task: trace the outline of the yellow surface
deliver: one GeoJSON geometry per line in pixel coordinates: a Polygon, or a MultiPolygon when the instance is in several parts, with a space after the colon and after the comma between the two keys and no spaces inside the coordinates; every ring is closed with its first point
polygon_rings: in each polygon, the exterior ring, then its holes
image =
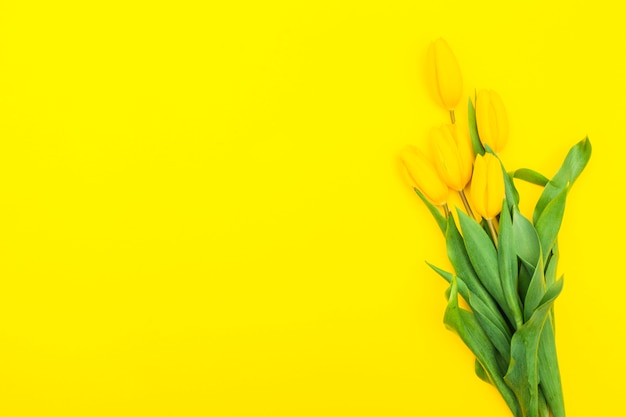
{"type": "MultiPolygon", "coordinates": [[[[445,283],[425,266],[424,259],[445,266],[444,243],[426,210],[402,181],[395,156],[406,143],[422,144],[429,129],[448,118],[428,94],[422,66],[429,42],[443,35],[455,51],[463,71],[467,97],[478,87],[499,91],[509,111],[512,138],[501,156],[509,169],[527,166],[552,175],[569,147],[588,134],[594,147],[593,159],[570,196],[561,243],[565,289],[557,304],[557,336],[568,416],[625,415],[622,377],[626,373],[623,256],[622,186],[626,143],[626,65],[623,14],[598,1],[556,4],[543,1],[512,5],[460,1],[260,1],[256,2],[8,1],[0,2],[0,416],[36,416],[505,416],[507,411],[495,390],[474,377],[472,358],[460,341],[442,326],[445,283]]],[[[527,213],[538,193],[532,186],[521,186],[527,213]]]]}

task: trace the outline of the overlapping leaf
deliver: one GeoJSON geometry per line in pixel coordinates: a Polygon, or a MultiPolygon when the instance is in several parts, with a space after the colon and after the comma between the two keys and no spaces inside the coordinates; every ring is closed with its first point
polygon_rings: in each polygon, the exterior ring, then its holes
{"type": "Polygon", "coordinates": [[[513,335],[511,347],[511,363],[504,380],[513,391],[518,399],[523,417],[539,417],[539,391],[538,354],[542,331],[552,305],[562,288],[563,280],[558,280],[545,293],[538,307],[527,322],[513,335]]]}
{"type": "Polygon", "coordinates": [[[480,325],[472,312],[459,308],[458,301],[458,293],[456,280],[453,279],[451,286],[450,298],[444,316],[444,322],[446,327],[458,334],[459,336],[476,357],[489,379],[498,390],[515,416],[522,417],[519,404],[512,390],[505,382],[501,375],[497,361],[495,360],[497,353],[495,348],[489,338],[480,325]]]}

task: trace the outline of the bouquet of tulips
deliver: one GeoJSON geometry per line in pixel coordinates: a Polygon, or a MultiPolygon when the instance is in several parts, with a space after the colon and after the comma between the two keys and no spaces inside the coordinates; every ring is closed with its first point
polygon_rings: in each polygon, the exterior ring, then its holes
{"type": "Polygon", "coordinates": [[[565,413],[555,342],[553,305],[563,286],[563,279],[556,276],[559,257],[557,237],[561,225],[568,193],[590,158],[592,146],[587,138],[572,147],[557,173],[550,179],[531,169],[506,170],[498,155],[508,139],[508,124],[504,104],[495,91],[479,91],[468,103],[468,129],[459,129],[454,112],[462,96],[462,80],[458,62],[447,43],[441,38],[432,44],[429,53],[431,82],[441,103],[450,114],[451,124],[434,129],[430,138],[430,155],[414,147],[407,148],[401,156],[401,161],[413,183],[415,191],[429,209],[445,237],[447,253],[453,272],[428,264],[449,283],[444,321],[447,328],[457,333],[476,358],[475,371],[478,377],[496,387],[515,417],[564,417],[565,413]],[[519,204],[520,198],[513,179],[527,181],[543,188],[530,220],[520,213],[519,204]],[[459,193],[464,209],[450,210],[448,204],[450,191],[459,193]],[[465,301],[466,309],[459,306],[459,295],[465,301]]]}

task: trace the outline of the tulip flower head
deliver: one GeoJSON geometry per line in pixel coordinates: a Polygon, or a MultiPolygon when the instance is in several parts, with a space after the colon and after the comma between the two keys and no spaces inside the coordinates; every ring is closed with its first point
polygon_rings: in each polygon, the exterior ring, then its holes
{"type": "Polygon", "coordinates": [[[414,186],[418,188],[431,202],[437,205],[445,205],[447,201],[449,190],[447,186],[439,177],[435,168],[425,155],[415,147],[407,147],[401,154],[400,158],[403,165],[414,186]]]}
{"type": "Polygon", "coordinates": [[[476,210],[481,216],[487,220],[491,220],[500,213],[505,195],[505,189],[503,173],[499,160],[493,155],[489,153],[485,153],[485,155],[477,155],[475,160],[471,186],[471,196],[476,210]]]}
{"type": "Polygon", "coordinates": [[[472,173],[472,166],[474,155],[468,135],[463,133],[458,127],[458,125],[445,125],[431,131],[430,138],[430,143],[432,152],[434,159],[434,164],[440,177],[446,184],[450,188],[456,191],[462,191],[470,181],[472,173]]]}
{"type": "Polygon", "coordinates": [[[495,153],[499,153],[507,143],[509,134],[509,128],[507,116],[503,101],[495,91],[489,90],[482,90],[477,93],[476,102],[476,119],[479,136],[482,143],[489,146],[495,153]]]}
{"type": "Polygon", "coordinates": [[[439,38],[431,44],[427,55],[429,76],[429,81],[435,88],[438,96],[444,108],[451,111],[458,105],[462,96],[462,77],[460,67],[454,54],[448,44],[443,38],[439,38]]]}

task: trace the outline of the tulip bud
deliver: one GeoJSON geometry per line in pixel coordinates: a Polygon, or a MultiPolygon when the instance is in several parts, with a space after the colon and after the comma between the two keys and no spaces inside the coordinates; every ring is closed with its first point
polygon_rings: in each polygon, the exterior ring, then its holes
{"type": "Polygon", "coordinates": [[[449,189],[439,177],[436,170],[432,164],[424,154],[414,147],[408,147],[402,153],[400,157],[403,165],[412,181],[414,186],[418,188],[430,201],[437,205],[444,205],[447,201],[449,189]]]}
{"type": "Polygon", "coordinates": [[[483,90],[477,93],[476,102],[476,120],[480,139],[483,145],[488,145],[495,153],[499,153],[505,146],[509,135],[509,126],[505,107],[500,97],[495,91],[489,90],[483,90]]]}
{"type": "Polygon", "coordinates": [[[492,219],[500,213],[505,193],[504,179],[502,169],[499,160],[493,155],[486,152],[484,156],[477,155],[475,160],[471,187],[471,195],[476,211],[484,218],[488,220],[492,219]]]}
{"type": "Polygon", "coordinates": [[[439,38],[431,44],[427,56],[427,68],[429,75],[429,81],[436,90],[436,94],[440,100],[441,103],[446,110],[453,110],[458,104],[462,95],[462,80],[461,69],[455,56],[448,44],[443,38],[439,38]]]}
{"type": "Polygon", "coordinates": [[[470,181],[472,173],[472,166],[474,155],[468,135],[464,134],[456,125],[445,125],[431,131],[430,139],[430,143],[434,159],[434,164],[441,179],[451,188],[456,191],[462,191],[470,181]]]}

